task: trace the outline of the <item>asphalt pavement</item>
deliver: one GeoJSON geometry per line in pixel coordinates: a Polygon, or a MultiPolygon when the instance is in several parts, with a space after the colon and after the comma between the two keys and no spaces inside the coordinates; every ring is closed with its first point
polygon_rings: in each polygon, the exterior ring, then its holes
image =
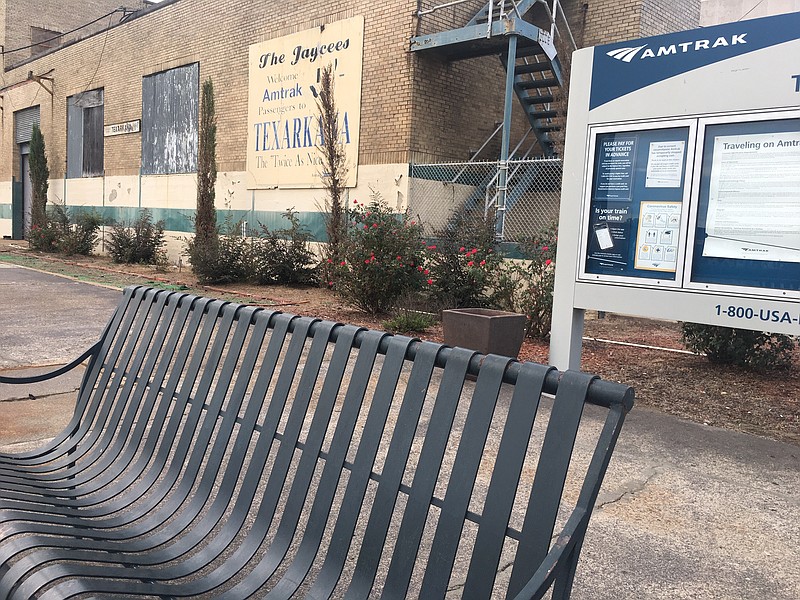
{"type": "MultiPolygon", "coordinates": [[[[572,599],[729,599],[768,598],[778,600],[800,599],[800,447],[690,422],[637,406],[628,417],[592,518],[576,576],[572,599]]],[[[119,298],[120,292],[18,267],[0,264],[0,373],[36,372],[38,367],[69,362],[97,339],[119,298]]],[[[71,415],[80,373],[53,384],[25,387],[0,385],[0,451],[30,448],[58,432],[71,415]]]]}

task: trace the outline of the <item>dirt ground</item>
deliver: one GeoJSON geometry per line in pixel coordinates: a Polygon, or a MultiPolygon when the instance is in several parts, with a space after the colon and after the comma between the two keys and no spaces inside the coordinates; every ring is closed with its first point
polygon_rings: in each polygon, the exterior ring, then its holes
{"type": "MultiPolygon", "coordinates": [[[[755,373],[736,367],[713,365],[704,358],[685,352],[680,339],[680,327],[678,323],[607,314],[602,318],[590,318],[586,320],[581,369],[634,386],[638,404],[709,425],[738,430],[800,445],[800,350],[796,349],[791,370],[772,373],[755,373]]],[[[119,288],[134,283],[148,283],[174,289],[184,289],[237,301],[274,307],[289,312],[383,329],[385,319],[375,318],[345,306],[336,295],[326,289],[236,285],[211,287],[198,285],[190,271],[157,273],[151,267],[115,265],[103,257],[65,259],[29,252],[26,243],[4,241],[0,242],[0,260],[119,288]]],[[[548,347],[544,341],[525,340],[519,359],[547,363],[548,347]]],[[[415,336],[442,342],[441,325],[437,325],[415,336]]]]}

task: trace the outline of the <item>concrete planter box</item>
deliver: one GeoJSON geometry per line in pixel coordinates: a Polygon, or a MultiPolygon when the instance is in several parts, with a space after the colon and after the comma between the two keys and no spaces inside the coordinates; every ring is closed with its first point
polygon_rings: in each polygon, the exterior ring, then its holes
{"type": "Polygon", "coordinates": [[[489,309],[473,308],[460,309],[446,310],[442,312],[442,320],[444,335],[444,340],[447,345],[473,349],[485,354],[491,353],[517,358],[524,336],[525,316],[520,314],[489,309]]]}

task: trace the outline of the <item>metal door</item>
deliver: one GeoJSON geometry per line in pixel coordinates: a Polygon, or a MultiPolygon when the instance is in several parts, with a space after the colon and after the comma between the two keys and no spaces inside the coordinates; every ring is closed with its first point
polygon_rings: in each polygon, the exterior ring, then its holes
{"type": "Polygon", "coordinates": [[[32,206],[32,187],[30,175],[29,156],[29,144],[23,144],[19,146],[21,151],[22,179],[22,213],[24,238],[27,239],[31,224],[32,206]]]}

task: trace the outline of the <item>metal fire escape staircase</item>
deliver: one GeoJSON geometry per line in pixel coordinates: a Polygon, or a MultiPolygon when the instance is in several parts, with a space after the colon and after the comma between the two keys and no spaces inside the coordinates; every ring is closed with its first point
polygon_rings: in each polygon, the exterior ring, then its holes
{"type": "MultiPolygon", "coordinates": [[[[558,0],[494,0],[489,2],[464,26],[441,32],[417,36],[411,39],[410,48],[412,52],[433,53],[453,61],[493,55],[499,56],[506,70],[504,117],[501,127],[502,133],[499,167],[496,175],[497,189],[494,206],[498,219],[498,237],[502,240],[505,212],[514,201],[513,192],[509,195],[507,187],[509,179],[509,157],[520,148],[521,142],[513,152],[510,148],[511,120],[513,96],[517,97],[525,113],[542,154],[549,158],[555,157],[555,146],[551,134],[562,127],[555,105],[556,93],[564,84],[562,69],[553,39],[557,36],[565,36],[572,49],[576,47],[558,0]],[[538,6],[545,14],[551,27],[548,32],[525,19],[538,6]],[[560,19],[562,29],[556,25],[560,19]]],[[[456,0],[417,12],[419,17],[462,4],[470,0],[456,0]]]]}

